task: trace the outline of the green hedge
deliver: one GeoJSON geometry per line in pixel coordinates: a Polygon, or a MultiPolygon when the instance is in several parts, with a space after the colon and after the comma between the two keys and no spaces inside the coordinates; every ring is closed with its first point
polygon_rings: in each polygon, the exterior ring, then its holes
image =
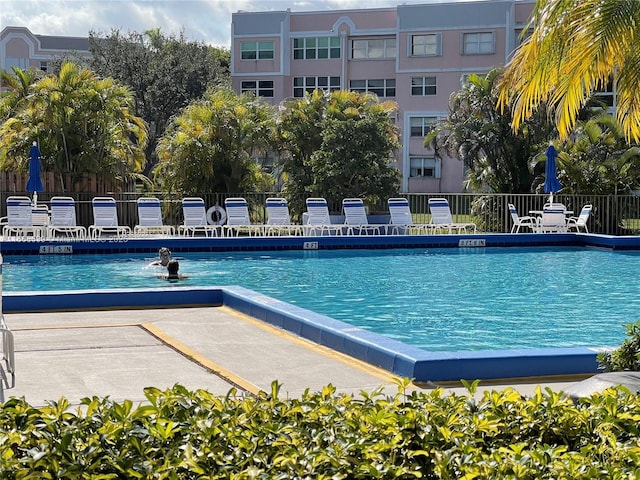
{"type": "Polygon", "coordinates": [[[299,398],[279,398],[279,387],[275,382],[270,393],[245,398],[232,389],[225,398],[177,386],[164,392],[153,388],[145,389],[148,402],[135,407],[131,401],[115,402],[107,398],[87,398],[75,409],[63,399],[38,409],[19,399],[9,399],[0,409],[0,479],[24,479],[291,479],[421,478],[466,479],[530,479],[636,478],[640,467],[640,397],[614,389],[575,404],[551,390],[538,390],[532,398],[524,398],[514,390],[488,391],[474,401],[475,384],[468,385],[469,395],[447,394],[442,390],[408,392],[406,381],[399,386],[397,395],[388,396],[378,392],[353,396],[338,394],[330,384],[320,392],[307,392],[299,398]]]}

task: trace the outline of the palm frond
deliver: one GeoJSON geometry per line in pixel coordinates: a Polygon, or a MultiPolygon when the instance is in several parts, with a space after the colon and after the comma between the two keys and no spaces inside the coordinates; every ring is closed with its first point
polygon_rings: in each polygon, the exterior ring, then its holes
{"type": "Polygon", "coordinates": [[[635,53],[640,49],[640,37],[636,34],[640,24],[640,3],[635,0],[538,0],[530,25],[533,29],[532,35],[523,43],[509,63],[501,80],[498,103],[503,107],[512,102],[514,130],[530,116],[538,105],[546,103],[551,107],[560,136],[566,138],[575,124],[579,112],[595,90],[604,86],[613,78],[617,83],[617,90],[621,104],[618,117],[627,138],[637,140],[640,136],[640,94],[638,88],[640,77],[639,63],[635,53]]]}

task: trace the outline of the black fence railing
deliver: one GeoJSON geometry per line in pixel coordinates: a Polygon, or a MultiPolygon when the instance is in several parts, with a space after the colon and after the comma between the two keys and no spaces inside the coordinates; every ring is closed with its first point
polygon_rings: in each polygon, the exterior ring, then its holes
{"type": "MultiPolygon", "coordinates": [[[[455,221],[472,221],[476,223],[480,232],[501,233],[510,231],[512,223],[508,208],[509,203],[513,203],[520,215],[527,215],[529,211],[541,209],[548,200],[548,195],[532,194],[402,194],[398,196],[408,198],[415,223],[428,223],[430,219],[428,203],[430,198],[447,198],[455,221]]],[[[628,195],[561,195],[554,195],[554,202],[562,203],[577,216],[585,204],[593,205],[592,213],[587,224],[589,232],[614,235],[634,235],[640,233],[640,196],[628,195]]],[[[224,199],[230,197],[243,197],[249,202],[252,222],[263,223],[267,218],[265,203],[267,198],[282,195],[278,193],[253,193],[223,194],[205,193],[196,195],[203,198],[207,207],[224,206],[224,199]]],[[[107,193],[117,201],[120,224],[134,227],[137,223],[137,199],[143,194],[135,193],[107,193]]],[[[181,197],[173,197],[159,192],[152,195],[162,200],[164,222],[169,225],[179,225],[183,223],[181,197]]],[[[93,223],[92,198],[106,194],[73,193],[65,195],[73,197],[76,202],[77,221],[79,225],[89,226],[93,223]]],[[[369,213],[384,221],[384,216],[388,214],[388,208],[385,201],[377,204],[367,205],[369,213]]],[[[0,192],[0,217],[6,216],[6,198],[12,195],[31,195],[25,192],[21,193],[0,192]]],[[[52,197],[63,194],[40,192],[38,196],[38,203],[47,204],[52,197]]],[[[342,213],[340,201],[334,204],[329,203],[330,211],[338,216],[342,213]]],[[[300,222],[302,212],[291,211],[294,222],[300,222]]]]}

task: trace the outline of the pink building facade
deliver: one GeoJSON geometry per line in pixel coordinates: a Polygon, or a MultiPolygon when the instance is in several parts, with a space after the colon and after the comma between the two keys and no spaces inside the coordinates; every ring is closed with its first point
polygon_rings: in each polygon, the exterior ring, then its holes
{"type": "Polygon", "coordinates": [[[23,69],[34,68],[47,72],[51,72],[51,61],[71,53],[78,54],[81,58],[90,56],[88,37],[47,36],[34,34],[26,27],[19,27],[9,26],[3,28],[0,34],[0,66],[2,70],[10,71],[13,66],[23,69]]]}
{"type": "Polygon", "coordinates": [[[462,162],[454,158],[435,158],[434,153],[423,146],[424,136],[436,120],[447,115],[449,94],[460,89],[469,74],[486,74],[491,68],[504,66],[519,43],[519,36],[534,8],[534,0],[489,0],[485,1],[457,1],[416,5],[399,5],[394,8],[304,12],[279,11],[263,12],[238,12],[232,15],[232,85],[236,92],[253,92],[274,106],[286,99],[299,97],[317,88],[329,91],[342,89],[376,93],[382,100],[393,100],[399,105],[396,123],[400,131],[402,145],[396,156],[397,166],[402,175],[401,191],[409,193],[455,193],[463,191],[465,170],[462,162]]]}

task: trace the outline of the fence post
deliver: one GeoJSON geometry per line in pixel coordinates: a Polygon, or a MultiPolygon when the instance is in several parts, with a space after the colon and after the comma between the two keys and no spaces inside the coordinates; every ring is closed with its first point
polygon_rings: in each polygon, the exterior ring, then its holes
{"type": "Polygon", "coordinates": [[[607,204],[607,208],[605,210],[606,223],[607,227],[606,227],[605,231],[607,235],[611,235],[615,231],[615,227],[611,224],[611,195],[607,195],[606,202],[607,204]]]}

